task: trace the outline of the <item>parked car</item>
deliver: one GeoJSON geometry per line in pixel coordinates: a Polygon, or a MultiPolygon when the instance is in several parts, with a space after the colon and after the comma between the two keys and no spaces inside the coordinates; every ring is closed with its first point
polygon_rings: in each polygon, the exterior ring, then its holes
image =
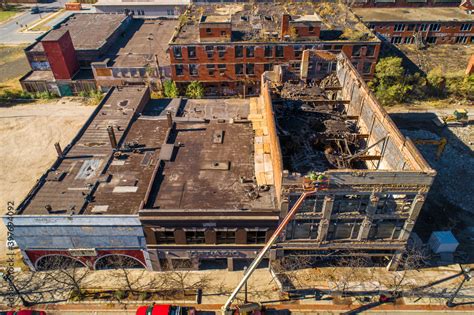
{"type": "Polygon", "coordinates": [[[195,315],[196,311],[194,307],[187,307],[168,305],[158,305],[142,306],[137,309],[136,315],[195,315]]]}
{"type": "Polygon", "coordinates": [[[12,310],[14,311],[0,312],[0,315],[46,315],[46,313],[45,311],[35,310],[16,310],[18,311],[12,310]]]}

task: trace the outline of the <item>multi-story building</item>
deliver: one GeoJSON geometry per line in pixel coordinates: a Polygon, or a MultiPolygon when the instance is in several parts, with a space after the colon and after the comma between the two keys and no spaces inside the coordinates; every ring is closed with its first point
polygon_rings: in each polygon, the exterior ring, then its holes
{"type": "Polygon", "coordinates": [[[62,96],[75,95],[81,92],[98,89],[107,90],[112,86],[121,85],[149,84],[153,87],[159,85],[161,78],[170,77],[170,67],[166,44],[171,37],[177,24],[177,20],[136,19],[129,15],[119,14],[74,14],[61,22],[34,43],[25,49],[25,53],[32,69],[20,81],[24,90],[30,92],[43,92],[48,91],[62,96]],[[94,28],[94,32],[89,31],[94,28]]]}
{"type": "Polygon", "coordinates": [[[263,73],[261,96],[249,99],[173,99],[149,100],[149,89],[134,87],[117,88],[110,91],[70,145],[63,150],[58,147],[58,159],[40,179],[19,207],[17,215],[3,219],[15,225],[15,239],[31,269],[47,268],[50,258],[75,261],[96,269],[113,267],[125,256],[128,263],[156,270],[183,268],[205,268],[211,264],[220,264],[231,269],[250,263],[301,194],[314,189],[314,173],[324,177],[324,185],[304,201],[297,214],[266,259],[273,260],[289,255],[309,255],[323,258],[359,255],[384,260],[394,269],[397,265],[435,175],[411,141],[403,136],[369,90],[359,73],[344,54],[335,55],[320,51],[303,51],[300,72],[288,64],[263,73]]]}
{"type": "Polygon", "coordinates": [[[319,4],[297,2],[281,4],[258,3],[250,4],[243,3],[216,5],[193,5],[180,19],[180,25],[169,44],[172,78],[183,90],[192,81],[200,81],[205,85],[207,95],[258,95],[261,74],[277,64],[288,63],[295,69],[299,68],[302,50],[315,48],[335,52],[344,51],[351,59],[354,65],[367,80],[373,76],[380,48],[380,42],[345,6],[329,3],[319,4]]]}
{"type": "Polygon", "coordinates": [[[474,15],[469,13],[466,9],[455,7],[435,8],[406,8],[402,9],[392,8],[378,8],[366,9],[358,8],[353,10],[369,28],[382,37],[394,44],[412,44],[416,42],[426,44],[469,44],[473,42],[474,34],[474,15]]]}
{"type": "Polygon", "coordinates": [[[119,0],[99,0],[94,5],[97,13],[101,13],[130,14],[136,17],[162,17],[175,18],[181,14],[186,8],[190,4],[190,0],[145,0],[141,1],[119,0]]]}
{"type": "MultiPolygon", "coordinates": [[[[352,2],[352,6],[357,7],[410,7],[433,6],[457,6],[462,1],[458,0],[357,0],[352,2]]],[[[207,4],[224,3],[234,3],[238,2],[242,3],[246,3],[253,2],[250,0],[192,0],[193,3],[207,4]]],[[[261,2],[272,3],[280,3],[284,1],[280,0],[258,0],[254,2],[263,3],[261,2]]],[[[321,1],[315,0],[309,0],[316,3],[321,1]]]]}
{"type": "Polygon", "coordinates": [[[379,8],[386,7],[396,7],[400,8],[407,7],[443,7],[458,6],[462,0],[356,0],[353,6],[356,7],[361,7],[370,8],[375,7],[379,8]]]}

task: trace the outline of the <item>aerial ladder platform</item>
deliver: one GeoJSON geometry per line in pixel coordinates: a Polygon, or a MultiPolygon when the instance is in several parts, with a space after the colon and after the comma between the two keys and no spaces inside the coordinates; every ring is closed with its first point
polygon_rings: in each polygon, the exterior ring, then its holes
{"type": "MultiPolygon", "coordinates": [[[[275,243],[288,224],[293,218],[304,201],[308,197],[315,194],[319,191],[327,188],[329,181],[326,176],[325,179],[318,182],[314,187],[309,189],[305,184],[305,191],[300,196],[269,239],[248,268],[243,277],[231,294],[221,309],[223,315],[230,315],[234,314],[235,310],[232,310],[231,306],[237,295],[253,273],[264,257],[275,243]]],[[[259,309],[259,303],[250,303],[246,305],[239,306],[240,311],[247,312],[259,309]]]]}

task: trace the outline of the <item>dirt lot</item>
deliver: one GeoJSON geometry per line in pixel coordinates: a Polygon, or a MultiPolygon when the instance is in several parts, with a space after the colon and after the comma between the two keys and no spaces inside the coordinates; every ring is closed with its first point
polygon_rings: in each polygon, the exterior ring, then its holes
{"type": "Polygon", "coordinates": [[[425,72],[437,67],[441,67],[444,72],[454,73],[457,72],[462,72],[466,69],[469,57],[474,53],[474,46],[470,45],[436,45],[423,50],[418,50],[415,45],[400,45],[396,47],[401,51],[421,70],[425,72]]]}
{"type": "MultiPolygon", "coordinates": [[[[93,111],[94,106],[86,106],[76,100],[63,99],[42,104],[38,103],[5,107],[0,104],[0,141],[1,145],[0,154],[0,172],[2,176],[0,183],[0,203],[1,214],[5,213],[7,202],[12,201],[18,205],[30,190],[38,178],[54,161],[56,157],[54,143],[59,141],[64,148],[75,135],[93,111]]],[[[3,222],[0,226],[0,258],[5,256],[5,241],[6,231],[3,222]]]]}
{"type": "MultiPolygon", "coordinates": [[[[415,231],[426,242],[431,232],[438,230],[452,230],[454,234],[460,243],[458,250],[459,259],[470,262],[474,262],[474,216],[474,187],[472,183],[474,176],[474,156],[473,152],[474,136],[474,126],[470,125],[462,127],[437,127],[431,120],[437,116],[442,116],[452,113],[452,109],[435,109],[423,111],[408,111],[391,113],[392,118],[405,136],[415,139],[427,139],[438,140],[442,138],[447,138],[447,144],[440,158],[436,160],[437,145],[421,144],[416,146],[430,165],[437,171],[437,175],[415,227],[415,231]]],[[[467,108],[470,112],[474,110],[467,108]]]]}

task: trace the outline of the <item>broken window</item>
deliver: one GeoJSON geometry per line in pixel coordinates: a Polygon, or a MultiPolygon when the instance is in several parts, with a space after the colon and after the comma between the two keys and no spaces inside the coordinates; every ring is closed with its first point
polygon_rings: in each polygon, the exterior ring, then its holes
{"type": "Polygon", "coordinates": [[[391,38],[391,43],[396,44],[400,44],[402,40],[402,37],[398,36],[395,36],[391,38]]]}
{"type": "Polygon", "coordinates": [[[375,220],[373,223],[369,232],[369,239],[373,240],[376,239],[397,239],[399,238],[404,225],[404,221],[398,220],[382,219],[384,220],[375,220]]]}
{"type": "Polygon", "coordinates": [[[174,46],[173,49],[173,54],[176,59],[181,59],[182,57],[182,48],[179,46],[174,46]]]}
{"type": "Polygon", "coordinates": [[[246,64],[246,74],[249,75],[254,75],[254,64],[246,64]]]}
{"type": "Polygon", "coordinates": [[[220,75],[224,75],[226,71],[227,67],[226,68],[226,64],[219,64],[218,66],[218,70],[220,74],[220,75]]]}
{"type": "Polygon", "coordinates": [[[203,229],[202,231],[194,230],[196,231],[187,231],[185,232],[186,238],[186,243],[189,244],[204,244],[205,242],[205,237],[203,229]]]}
{"type": "Polygon", "coordinates": [[[205,46],[205,51],[206,49],[207,56],[209,59],[213,58],[214,48],[214,46],[205,46]]]}
{"type": "Polygon", "coordinates": [[[457,37],[456,38],[456,43],[466,44],[468,39],[468,37],[466,36],[459,36],[457,37]]]}
{"type": "Polygon", "coordinates": [[[287,229],[286,238],[287,240],[298,239],[316,239],[318,234],[318,227],[319,225],[318,220],[312,219],[293,219],[289,224],[287,229]]]}
{"type": "Polygon", "coordinates": [[[465,24],[461,24],[460,31],[470,31],[472,28],[472,24],[468,23],[463,23],[465,24]]]}
{"type": "Polygon", "coordinates": [[[347,213],[349,212],[364,213],[369,204],[370,195],[339,195],[335,197],[334,202],[333,209],[332,213],[347,213]]]}
{"type": "Polygon", "coordinates": [[[265,46],[264,51],[264,56],[267,57],[273,57],[273,46],[267,46],[269,45],[265,46]]]}
{"type": "MultiPolygon", "coordinates": [[[[318,213],[322,212],[324,200],[324,196],[318,195],[320,196],[308,196],[303,202],[300,208],[299,212],[309,212],[318,213]]],[[[292,198],[291,202],[293,205],[296,201],[296,198],[292,198]]]]}
{"type": "Polygon", "coordinates": [[[216,231],[216,243],[219,244],[235,244],[235,230],[224,230],[220,231],[216,231]]]}
{"type": "Polygon", "coordinates": [[[192,46],[188,47],[188,58],[196,58],[196,47],[192,46]]]}
{"type": "Polygon", "coordinates": [[[352,52],[352,56],[360,56],[361,54],[361,50],[363,46],[359,45],[354,45],[352,52]]]}
{"type": "Polygon", "coordinates": [[[184,66],[180,64],[181,65],[175,65],[175,69],[176,73],[177,76],[181,76],[184,75],[184,66]]]}
{"type": "Polygon", "coordinates": [[[224,46],[217,46],[217,49],[219,58],[223,58],[225,57],[226,47],[224,46]]]}
{"type": "Polygon", "coordinates": [[[189,72],[191,76],[198,76],[198,66],[195,64],[189,64],[189,72]]]}
{"type": "Polygon", "coordinates": [[[214,76],[215,72],[215,65],[213,64],[209,64],[205,67],[207,67],[208,73],[210,76],[214,76]]]}
{"type": "Polygon", "coordinates": [[[252,46],[247,46],[246,49],[246,57],[254,57],[254,47],[252,46]]]}
{"type": "Polygon", "coordinates": [[[442,24],[436,23],[435,24],[431,24],[430,29],[431,31],[436,32],[440,31],[441,25],[442,24]]]}
{"type": "Polygon", "coordinates": [[[212,32],[211,28],[206,28],[206,32],[207,34],[211,34],[212,32]]]}
{"type": "Polygon", "coordinates": [[[363,74],[370,74],[371,72],[372,62],[364,62],[363,67],[363,74]]]}
{"type": "Polygon", "coordinates": [[[403,24],[395,24],[394,27],[394,31],[396,32],[400,32],[404,31],[405,27],[405,25],[403,24]]]}
{"type": "Polygon", "coordinates": [[[172,267],[174,270],[187,269],[192,269],[193,267],[193,263],[191,259],[185,259],[177,258],[175,259],[171,259],[171,263],[172,267]]]}
{"type": "Polygon", "coordinates": [[[373,57],[375,54],[375,45],[369,45],[368,47],[367,45],[366,56],[369,57],[373,57]]]}
{"type": "Polygon", "coordinates": [[[155,231],[155,236],[157,245],[158,244],[173,244],[175,243],[174,230],[162,230],[158,231],[155,231]]]}
{"type": "Polygon", "coordinates": [[[295,58],[300,58],[302,54],[303,48],[301,45],[295,45],[294,48],[294,52],[295,58]]]}
{"type": "Polygon", "coordinates": [[[416,24],[409,24],[407,28],[407,31],[414,31],[416,27],[416,24]]]}
{"type": "Polygon", "coordinates": [[[282,46],[276,46],[276,57],[279,58],[283,58],[284,56],[284,47],[282,46]]]}
{"type": "Polygon", "coordinates": [[[242,58],[243,56],[243,46],[235,46],[235,58],[242,58]]]}
{"type": "Polygon", "coordinates": [[[327,240],[342,240],[357,239],[362,221],[360,220],[339,219],[337,220],[332,220],[329,225],[328,229],[327,240]]]}
{"type": "Polygon", "coordinates": [[[300,62],[291,62],[291,66],[294,71],[300,71],[300,62]]]}
{"type": "Polygon", "coordinates": [[[266,241],[266,231],[264,230],[260,230],[258,231],[247,231],[247,244],[264,244],[266,241]]]}
{"type": "Polygon", "coordinates": [[[243,64],[235,64],[235,74],[238,75],[243,75],[244,73],[243,68],[243,64]]]}
{"type": "Polygon", "coordinates": [[[313,26],[309,26],[308,29],[309,33],[314,33],[315,29],[315,27],[313,26]]]}
{"type": "Polygon", "coordinates": [[[358,62],[356,61],[352,61],[352,64],[357,71],[358,68],[358,62]]]}

